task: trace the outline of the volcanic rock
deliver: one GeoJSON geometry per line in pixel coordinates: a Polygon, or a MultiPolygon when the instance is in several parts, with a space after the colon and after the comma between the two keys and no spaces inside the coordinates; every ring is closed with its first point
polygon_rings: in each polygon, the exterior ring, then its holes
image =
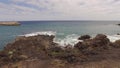
{"type": "Polygon", "coordinates": [[[13,43],[9,43],[4,49],[4,50],[0,52],[0,64],[1,62],[0,66],[1,65],[5,63],[9,63],[16,62],[23,60],[25,60],[29,58],[30,60],[30,58],[32,59],[36,58],[43,59],[48,58],[47,54],[48,50],[47,52],[48,48],[49,48],[53,46],[55,46],[53,42],[54,36],[49,36],[41,35],[37,35],[39,36],[26,37],[22,36],[24,37],[20,37],[16,39],[13,43]]]}
{"type": "Polygon", "coordinates": [[[92,38],[88,35],[84,35],[82,36],[79,38],[78,39],[80,40],[84,40],[92,38]]]}
{"type": "Polygon", "coordinates": [[[110,42],[106,35],[101,34],[97,34],[99,35],[96,35],[96,37],[92,39],[88,39],[83,42],[81,42],[77,43],[74,47],[80,50],[81,51],[83,52],[81,53],[88,54],[95,54],[99,51],[101,51],[105,49],[108,49],[109,48],[109,44],[110,42]]]}
{"type": "MultiPolygon", "coordinates": [[[[110,60],[110,61],[113,60],[115,61],[120,59],[119,57],[120,53],[119,54],[120,49],[116,47],[118,47],[120,46],[120,42],[119,40],[113,43],[110,42],[106,35],[100,34],[96,35],[96,37],[92,38],[84,38],[86,39],[82,42],[78,42],[78,43],[73,46],[75,47],[70,46],[62,47],[57,44],[58,43],[53,42],[55,36],[44,35],[40,35],[27,37],[23,36],[21,37],[17,37],[14,42],[10,43],[1,51],[0,52],[0,68],[23,68],[21,67],[28,68],[40,68],[38,67],[47,68],[86,68],[86,66],[85,67],[81,67],[83,63],[88,64],[86,63],[98,62],[101,64],[106,65],[104,64],[105,63],[99,62],[105,60],[108,64],[109,62],[106,61],[110,60]]],[[[87,66],[87,68],[88,68],[92,65],[87,66]]],[[[101,65],[98,65],[98,67],[101,66],[101,65]]],[[[93,65],[94,67],[96,66],[94,65],[93,65]]],[[[118,62],[120,62],[119,60],[118,62]]]]}

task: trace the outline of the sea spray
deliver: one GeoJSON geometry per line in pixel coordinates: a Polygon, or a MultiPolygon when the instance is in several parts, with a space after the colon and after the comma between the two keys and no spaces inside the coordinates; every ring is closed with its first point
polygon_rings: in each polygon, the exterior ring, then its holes
{"type": "MultiPolygon", "coordinates": [[[[59,44],[59,45],[64,47],[65,46],[69,45],[73,46],[79,42],[81,41],[82,43],[82,40],[78,40],[78,37],[79,39],[80,35],[75,34],[71,34],[64,37],[65,38],[56,37],[54,38],[54,42],[59,44]]],[[[53,31],[42,31],[40,32],[35,32],[27,34],[21,35],[19,36],[23,36],[27,37],[39,35],[47,35],[52,36],[50,35],[57,36],[55,35],[60,34],[62,33],[58,33],[53,31]]],[[[111,42],[115,42],[116,40],[120,40],[120,35],[107,35],[107,37],[111,42]]],[[[62,34],[63,36],[63,33],[62,34]]]]}
{"type": "Polygon", "coordinates": [[[48,36],[54,35],[55,37],[56,33],[57,32],[49,31],[42,31],[40,32],[35,32],[27,34],[21,35],[20,36],[30,37],[30,36],[43,35],[50,35],[48,36]]]}
{"type": "Polygon", "coordinates": [[[80,36],[76,34],[70,34],[72,35],[68,35],[64,38],[63,39],[59,38],[55,38],[54,42],[58,43],[60,46],[65,46],[69,45],[73,46],[80,41],[82,41],[77,39],[80,37],[80,36]]]}
{"type": "Polygon", "coordinates": [[[120,35],[107,35],[107,39],[108,37],[111,42],[115,42],[116,40],[120,40],[120,35]]]}
{"type": "MultiPolygon", "coordinates": [[[[76,34],[70,34],[72,35],[68,35],[64,38],[60,38],[56,37],[54,38],[54,42],[59,44],[61,46],[65,46],[69,45],[73,46],[80,41],[82,41],[77,39],[80,37],[80,36],[76,34]]],[[[51,36],[52,35],[56,36],[57,32],[51,31],[44,31],[40,32],[36,32],[22,35],[19,36],[31,37],[30,36],[43,35],[47,35],[51,36]]],[[[57,33],[60,34],[62,33],[57,33]]],[[[63,33],[62,34],[63,36],[63,33]]]]}

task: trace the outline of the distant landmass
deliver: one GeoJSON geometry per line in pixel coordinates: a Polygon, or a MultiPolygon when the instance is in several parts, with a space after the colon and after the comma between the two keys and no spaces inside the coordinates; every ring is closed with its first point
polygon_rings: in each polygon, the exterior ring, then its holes
{"type": "Polygon", "coordinates": [[[17,26],[21,25],[19,22],[15,21],[9,21],[5,22],[0,22],[0,25],[7,26],[17,26]]]}

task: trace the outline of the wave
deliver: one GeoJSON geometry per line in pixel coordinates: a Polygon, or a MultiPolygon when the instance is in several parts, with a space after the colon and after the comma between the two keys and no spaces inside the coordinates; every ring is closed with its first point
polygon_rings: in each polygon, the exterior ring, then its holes
{"type": "MultiPolygon", "coordinates": [[[[73,46],[79,42],[81,41],[82,43],[82,40],[78,40],[78,38],[81,36],[76,34],[70,34],[72,35],[67,35],[65,38],[55,37],[54,42],[59,44],[61,46],[65,46],[69,45],[73,46]]],[[[60,35],[64,35],[64,33],[59,33],[52,31],[43,31],[41,32],[36,32],[22,35],[21,36],[29,37],[30,36],[43,35],[47,35],[51,36],[52,35],[56,36],[56,34],[60,35]]],[[[115,42],[116,40],[120,40],[120,35],[107,35],[107,39],[108,37],[111,42],[115,42]]]]}
{"type": "Polygon", "coordinates": [[[54,35],[55,37],[56,33],[57,32],[49,31],[42,31],[40,32],[36,32],[27,34],[21,35],[19,36],[23,36],[27,37],[39,35],[50,35],[48,36],[54,35]]]}
{"type": "Polygon", "coordinates": [[[79,37],[81,37],[76,34],[70,34],[72,35],[67,35],[65,38],[61,39],[59,38],[55,38],[54,42],[58,43],[60,46],[65,46],[69,45],[73,46],[79,42],[79,41],[83,41],[82,40],[78,40],[79,37]]]}
{"type": "Polygon", "coordinates": [[[108,35],[107,34],[107,39],[108,37],[111,42],[115,42],[116,40],[120,40],[120,35],[110,35],[112,36],[108,35]]]}
{"type": "MultiPolygon", "coordinates": [[[[61,38],[55,37],[54,42],[60,44],[58,45],[63,46],[72,45],[73,46],[81,40],[78,40],[78,37],[81,37],[76,34],[70,34],[72,35],[67,35],[65,38],[61,38]]],[[[56,34],[60,35],[64,35],[64,33],[58,33],[51,31],[44,31],[40,32],[36,32],[22,35],[19,36],[31,37],[30,36],[43,35],[47,35],[51,36],[52,35],[56,36],[56,34]]]]}

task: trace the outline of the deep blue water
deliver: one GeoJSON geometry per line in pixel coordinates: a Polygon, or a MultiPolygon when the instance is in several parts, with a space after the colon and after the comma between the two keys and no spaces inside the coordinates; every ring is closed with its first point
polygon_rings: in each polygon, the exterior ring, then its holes
{"type": "Polygon", "coordinates": [[[34,32],[49,31],[56,31],[57,33],[57,37],[62,38],[68,35],[74,34],[81,35],[87,34],[92,35],[94,35],[100,33],[104,34],[113,35],[119,33],[120,33],[120,26],[115,25],[118,23],[120,23],[120,22],[116,21],[21,21],[20,24],[21,22],[21,26],[0,26],[0,49],[2,49],[8,42],[12,42],[15,38],[16,36],[25,34],[34,32]]]}

